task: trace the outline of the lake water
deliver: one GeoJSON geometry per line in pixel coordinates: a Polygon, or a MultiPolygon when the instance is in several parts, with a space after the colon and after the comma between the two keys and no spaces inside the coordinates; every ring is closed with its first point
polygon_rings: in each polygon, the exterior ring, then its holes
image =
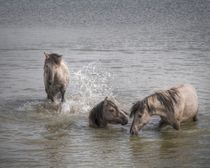
{"type": "Polygon", "coordinates": [[[55,3],[48,1],[43,2],[19,1],[2,1],[0,9],[1,14],[0,29],[0,167],[8,168],[19,167],[114,167],[140,167],[144,168],[151,167],[209,167],[210,163],[210,48],[210,3],[206,1],[182,1],[176,3],[172,1],[118,1],[112,2],[107,0],[102,2],[97,0],[84,1],[80,0],[67,2],[59,0],[55,3]],[[88,126],[88,113],[91,108],[108,96],[117,101],[123,109],[129,112],[132,103],[145,97],[157,90],[169,88],[180,83],[189,83],[195,86],[199,99],[199,109],[198,122],[182,124],[180,132],[168,127],[160,131],[157,129],[159,118],[155,116],[152,121],[144,127],[137,137],[130,136],[129,131],[132,120],[131,118],[127,126],[111,125],[103,129],[93,129],[88,126]],[[62,54],[70,70],[70,83],[66,96],[71,109],[70,113],[58,113],[56,107],[46,100],[46,94],[44,90],[43,75],[44,52],[54,52],[62,54]]]}

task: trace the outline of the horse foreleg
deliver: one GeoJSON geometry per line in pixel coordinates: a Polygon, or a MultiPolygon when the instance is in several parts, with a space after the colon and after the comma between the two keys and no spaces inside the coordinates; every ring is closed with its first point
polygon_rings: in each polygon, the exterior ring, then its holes
{"type": "Polygon", "coordinates": [[[161,129],[169,124],[165,121],[161,119],[158,126],[159,128],[160,129],[161,129]]]}
{"type": "Polygon", "coordinates": [[[65,102],[65,95],[64,97],[65,93],[65,90],[62,90],[61,93],[61,102],[65,102]]]}
{"type": "Polygon", "coordinates": [[[54,97],[51,96],[49,99],[53,102],[55,102],[54,97]]]}
{"type": "Polygon", "coordinates": [[[50,101],[54,102],[54,97],[48,94],[47,95],[47,99],[52,100],[50,101]]]}

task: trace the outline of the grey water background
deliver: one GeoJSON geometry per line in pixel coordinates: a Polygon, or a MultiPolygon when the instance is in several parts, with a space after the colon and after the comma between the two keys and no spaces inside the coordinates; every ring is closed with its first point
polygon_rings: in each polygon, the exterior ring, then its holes
{"type": "Polygon", "coordinates": [[[109,167],[206,167],[210,166],[210,93],[209,89],[210,83],[210,1],[206,0],[150,0],[146,1],[130,0],[115,1],[107,0],[85,0],[57,1],[1,0],[0,5],[0,167],[109,167]],[[195,123],[184,124],[179,132],[169,127],[158,132],[157,127],[159,119],[155,117],[140,133],[138,137],[130,137],[129,129],[132,118],[126,126],[117,125],[102,129],[88,128],[88,111],[96,104],[103,100],[106,95],[118,101],[122,108],[129,110],[133,102],[141,99],[159,89],[165,89],[180,83],[191,83],[197,89],[199,100],[199,120],[195,123]],[[52,104],[45,100],[46,96],[43,83],[43,72],[44,51],[61,53],[69,67],[71,80],[67,93],[67,101],[71,108],[71,113],[67,114],[58,113],[52,104]]]}

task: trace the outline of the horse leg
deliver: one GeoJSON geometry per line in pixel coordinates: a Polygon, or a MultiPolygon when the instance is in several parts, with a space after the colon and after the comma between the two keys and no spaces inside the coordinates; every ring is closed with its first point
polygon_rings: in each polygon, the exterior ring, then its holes
{"type": "Polygon", "coordinates": [[[198,108],[197,111],[194,117],[193,116],[193,121],[197,121],[198,119],[197,115],[198,113],[198,108]]]}
{"type": "Polygon", "coordinates": [[[197,114],[193,117],[193,121],[197,121],[198,119],[197,114]]]}
{"type": "Polygon", "coordinates": [[[53,96],[48,94],[47,95],[47,99],[51,100],[53,103],[55,101],[53,96]]]}
{"type": "Polygon", "coordinates": [[[55,102],[54,97],[52,96],[50,96],[50,100],[53,102],[55,102]]]}
{"type": "Polygon", "coordinates": [[[61,102],[65,102],[65,95],[64,97],[65,93],[65,90],[63,88],[61,91],[61,102]]]}
{"type": "Polygon", "coordinates": [[[159,128],[160,129],[161,129],[169,124],[165,121],[161,119],[158,126],[159,128]]]}

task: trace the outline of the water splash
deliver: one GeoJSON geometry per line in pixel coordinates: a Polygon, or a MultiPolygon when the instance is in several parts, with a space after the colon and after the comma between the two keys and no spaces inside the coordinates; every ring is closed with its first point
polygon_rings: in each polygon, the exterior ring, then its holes
{"type": "Polygon", "coordinates": [[[80,112],[84,113],[90,110],[91,107],[97,103],[102,100],[107,96],[110,97],[114,97],[112,90],[113,90],[112,87],[111,83],[112,77],[111,73],[109,72],[101,66],[101,64],[97,62],[98,63],[94,63],[88,64],[89,65],[83,67],[78,71],[73,73],[72,79],[72,83],[73,87],[74,95],[69,98],[68,100],[72,110],[75,112],[80,112]]]}
{"type": "Polygon", "coordinates": [[[45,101],[28,101],[19,107],[18,106],[18,111],[29,111],[38,113],[42,113],[54,115],[57,113],[65,116],[67,113],[74,114],[87,113],[95,105],[101,101],[107,96],[114,99],[114,94],[113,96],[111,81],[112,83],[112,77],[111,73],[106,70],[100,63],[96,62],[83,67],[79,70],[71,74],[71,83],[68,89],[71,93],[67,93],[66,98],[66,102],[64,103],[57,102],[53,103],[47,100],[45,101]]]}

